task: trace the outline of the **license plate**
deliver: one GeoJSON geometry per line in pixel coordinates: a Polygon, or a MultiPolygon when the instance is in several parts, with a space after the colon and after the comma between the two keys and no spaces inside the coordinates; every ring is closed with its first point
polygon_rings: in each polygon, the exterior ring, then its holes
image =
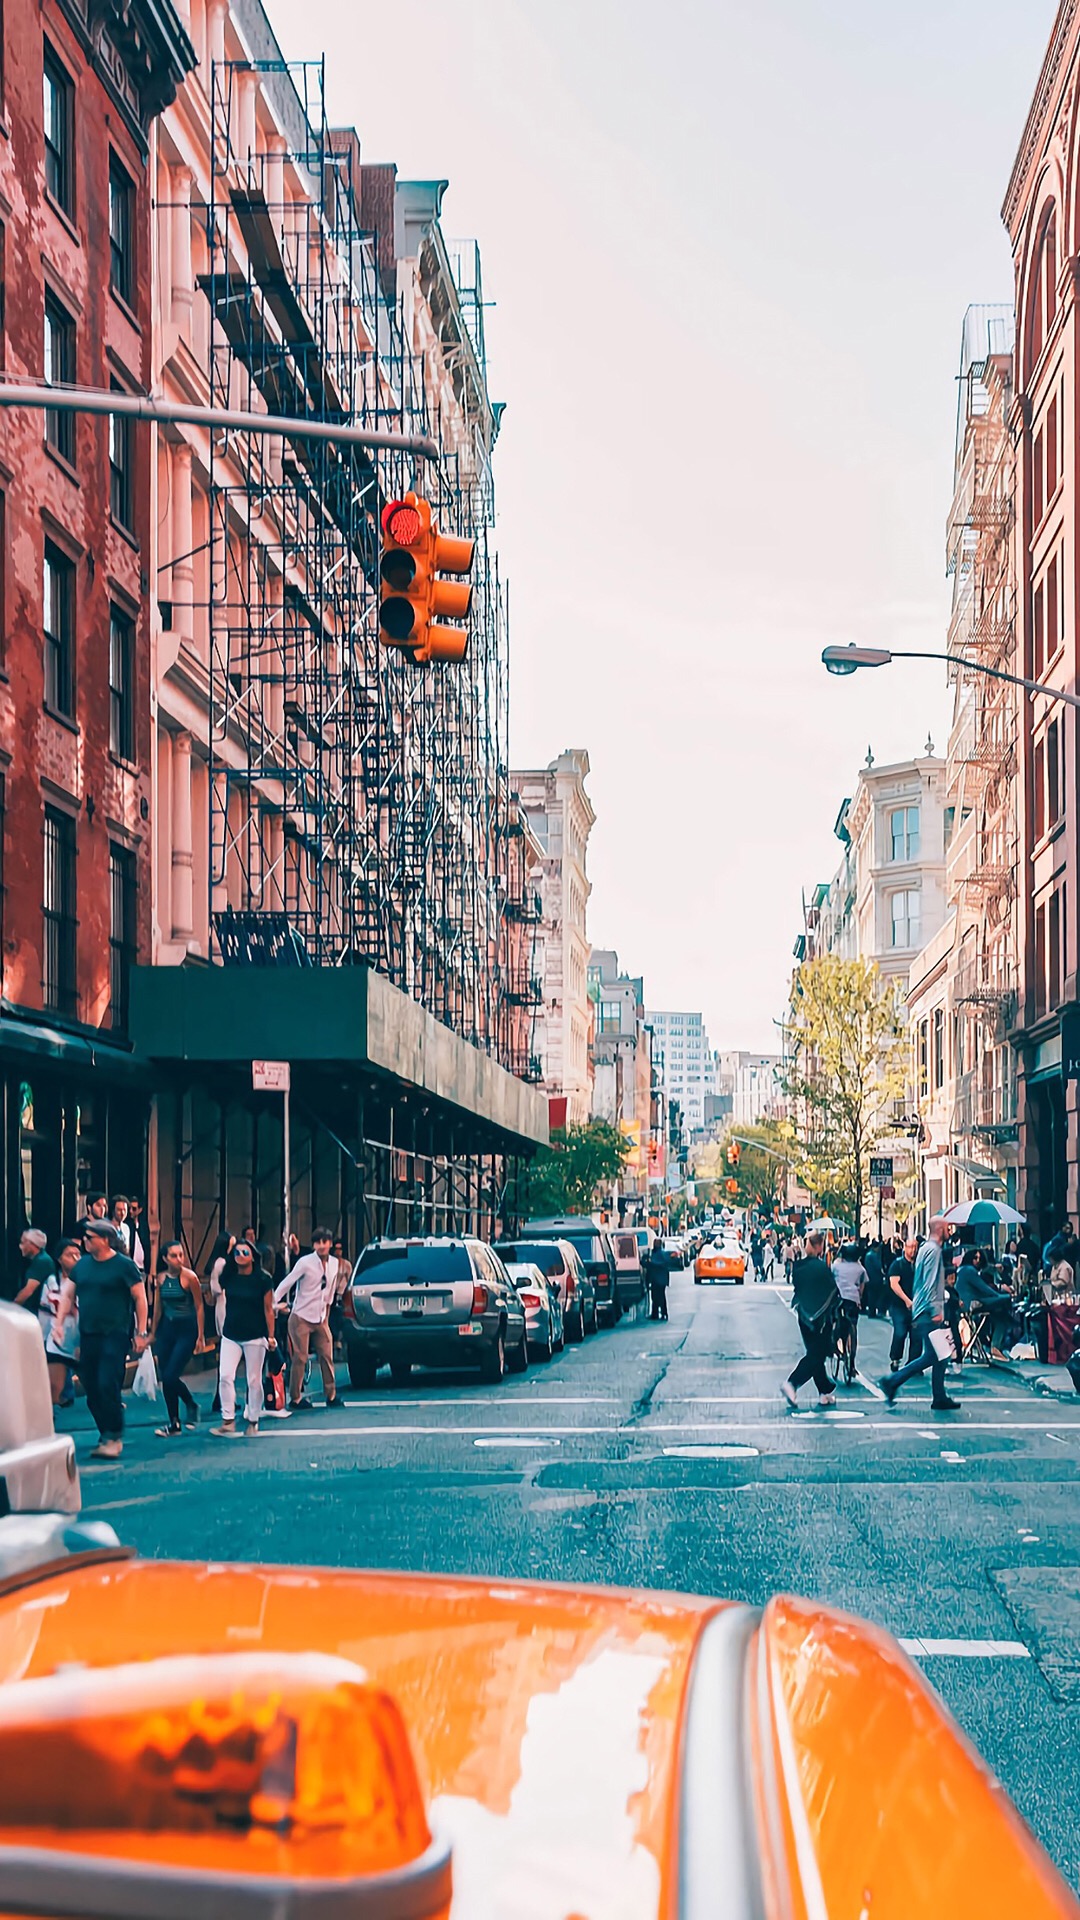
{"type": "Polygon", "coordinates": [[[423,1296],[410,1295],[399,1296],[398,1307],[400,1313],[419,1313],[423,1311],[423,1296]]]}

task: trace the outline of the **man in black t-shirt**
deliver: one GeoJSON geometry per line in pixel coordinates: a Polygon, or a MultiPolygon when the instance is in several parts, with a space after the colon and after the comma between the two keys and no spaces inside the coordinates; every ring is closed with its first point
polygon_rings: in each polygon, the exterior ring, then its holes
{"type": "Polygon", "coordinates": [[[893,1328],[893,1335],[890,1347],[890,1371],[895,1373],[904,1359],[906,1345],[909,1359],[913,1357],[913,1342],[911,1307],[913,1292],[915,1261],[919,1243],[913,1238],[904,1243],[902,1254],[892,1262],[889,1271],[889,1310],[893,1328]]]}
{"type": "Polygon", "coordinates": [[[819,1394],[819,1407],[828,1408],[836,1402],[826,1363],[831,1317],[840,1298],[832,1270],[824,1258],[824,1234],[815,1230],[807,1236],[807,1256],[796,1262],[792,1272],[793,1304],[805,1350],[804,1356],[780,1389],[792,1409],[796,1408],[799,1388],[813,1378],[819,1394]]]}
{"type": "Polygon", "coordinates": [[[91,1458],[115,1460],[122,1454],[124,1415],[122,1393],[130,1343],[133,1311],[135,1322],[134,1350],[140,1355],[149,1338],[147,1300],[144,1280],[134,1262],[120,1250],[120,1238],[110,1221],[90,1219],[83,1232],[87,1251],[77,1262],[72,1274],[78,1305],[80,1328],[80,1360],[78,1370],[85,1389],[88,1406],[100,1433],[99,1445],[91,1451],[91,1458]]]}
{"type": "Polygon", "coordinates": [[[40,1307],[41,1291],[44,1284],[55,1272],[54,1262],[47,1250],[47,1236],[41,1229],[27,1228],[20,1237],[19,1250],[26,1262],[22,1284],[14,1294],[14,1304],[26,1306],[30,1311],[35,1311],[40,1307]]]}

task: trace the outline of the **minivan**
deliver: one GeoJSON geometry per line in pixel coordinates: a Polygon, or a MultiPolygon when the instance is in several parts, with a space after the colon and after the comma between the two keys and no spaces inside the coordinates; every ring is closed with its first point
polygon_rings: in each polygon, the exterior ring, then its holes
{"type": "Polygon", "coordinates": [[[561,1216],[524,1222],[519,1239],[565,1239],[574,1247],[594,1284],[598,1316],[607,1324],[614,1325],[620,1319],[622,1310],[617,1284],[617,1271],[610,1233],[588,1216],[561,1216]]]}

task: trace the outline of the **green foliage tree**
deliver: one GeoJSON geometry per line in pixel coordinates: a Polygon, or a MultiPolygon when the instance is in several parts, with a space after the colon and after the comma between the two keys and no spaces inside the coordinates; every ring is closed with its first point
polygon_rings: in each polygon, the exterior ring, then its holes
{"type": "Polygon", "coordinates": [[[617,1127],[605,1121],[593,1121],[585,1125],[572,1125],[553,1134],[550,1148],[540,1152],[522,1175],[521,1217],[590,1213],[618,1177],[632,1145],[617,1127]]]}
{"type": "Polygon", "coordinates": [[[906,1090],[907,1043],[899,997],[872,962],[824,955],[804,963],[795,975],[786,1088],[796,1105],[796,1168],[815,1198],[861,1230],[871,1154],[894,1132],[893,1108],[906,1090]]]}
{"type": "Polygon", "coordinates": [[[770,1211],[784,1199],[786,1169],[795,1162],[795,1146],[793,1130],[785,1122],[769,1121],[760,1124],[743,1126],[730,1130],[721,1142],[721,1156],[724,1167],[738,1182],[738,1206],[757,1206],[770,1211]],[[738,1135],[739,1159],[737,1168],[730,1168],[727,1159],[728,1148],[738,1135]]]}

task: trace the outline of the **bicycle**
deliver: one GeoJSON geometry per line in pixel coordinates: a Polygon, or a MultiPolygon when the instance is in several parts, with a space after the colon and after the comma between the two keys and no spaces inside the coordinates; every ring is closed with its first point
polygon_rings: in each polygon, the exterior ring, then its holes
{"type": "Polygon", "coordinates": [[[842,1374],[844,1384],[851,1386],[856,1376],[856,1335],[853,1320],[846,1310],[844,1300],[837,1300],[829,1317],[826,1359],[826,1368],[834,1385],[838,1383],[842,1374]]]}

